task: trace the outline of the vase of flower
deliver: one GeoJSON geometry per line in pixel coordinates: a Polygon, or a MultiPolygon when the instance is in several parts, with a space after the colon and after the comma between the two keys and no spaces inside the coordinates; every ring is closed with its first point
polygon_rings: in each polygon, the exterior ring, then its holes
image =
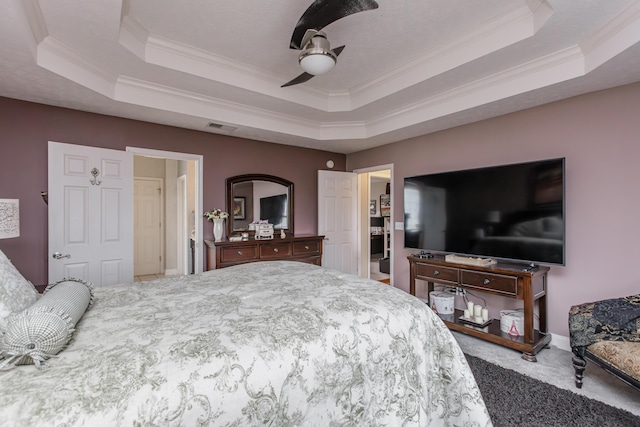
{"type": "Polygon", "coordinates": [[[203,216],[214,223],[213,228],[213,232],[215,241],[221,241],[223,233],[223,228],[224,220],[228,217],[228,213],[223,211],[219,209],[213,209],[215,210],[205,212],[203,216]]]}
{"type": "Polygon", "coordinates": [[[224,219],[218,218],[217,219],[213,219],[213,224],[214,222],[213,228],[213,232],[215,241],[219,241],[222,239],[223,229],[224,219]]]}

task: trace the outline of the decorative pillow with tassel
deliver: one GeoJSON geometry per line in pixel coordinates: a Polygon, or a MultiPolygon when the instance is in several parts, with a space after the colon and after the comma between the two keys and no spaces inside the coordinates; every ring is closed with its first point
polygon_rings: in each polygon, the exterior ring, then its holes
{"type": "Polygon", "coordinates": [[[39,368],[46,368],[48,359],[56,355],[65,348],[72,336],[76,325],[87,309],[93,305],[93,290],[91,284],[81,279],[64,279],[50,285],[45,290],[42,297],[29,307],[19,312],[13,313],[7,320],[6,329],[0,340],[0,370],[7,370],[19,365],[34,364],[39,368]]]}

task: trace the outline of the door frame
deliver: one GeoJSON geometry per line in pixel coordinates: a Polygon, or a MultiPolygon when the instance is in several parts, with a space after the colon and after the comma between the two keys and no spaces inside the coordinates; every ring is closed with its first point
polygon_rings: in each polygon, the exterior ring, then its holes
{"type": "Polygon", "coordinates": [[[187,194],[187,176],[183,174],[177,177],[176,181],[177,197],[176,196],[177,204],[177,238],[178,242],[183,242],[183,244],[178,244],[177,259],[177,270],[179,275],[185,275],[190,273],[189,262],[189,252],[185,243],[190,239],[188,231],[187,194]]]}
{"type": "MultiPolygon", "coordinates": [[[[386,164],[364,168],[355,169],[352,171],[358,175],[358,183],[361,182],[361,175],[383,170],[390,170],[390,185],[391,189],[390,200],[391,207],[390,218],[390,269],[390,285],[394,287],[394,261],[393,261],[395,250],[395,222],[394,201],[395,197],[394,172],[394,163],[386,164]]],[[[367,184],[365,189],[363,185],[358,185],[358,199],[361,203],[358,203],[358,228],[359,242],[365,241],[369,242],[369,223],[368,218],[369,214],[370,188],[370,181],[367,176],[367,184]],[[363,221],[366,213],[367,222],[363,221]]],[[[359,259],[366,255],[367,260],[370,262],[370,250],[368,244],[365,249],[362,244],[358,245],[359,259]]]]}
{"type": "Polygon", "coordinates": [[[195,205],[194,238],[194,270],[195,274],[203,272],[203,221],[198,221],[197,218],[202,218],[203,212],[203,155],[175,152],[127,146],[126,151],[136,155],[169,159],[188,161],[194,161],[196,165],[195,190],[195,205]]]}

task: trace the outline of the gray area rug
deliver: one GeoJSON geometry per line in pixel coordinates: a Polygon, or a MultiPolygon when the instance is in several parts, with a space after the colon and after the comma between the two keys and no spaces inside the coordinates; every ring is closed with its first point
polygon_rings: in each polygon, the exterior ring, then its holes
{"type": "Polygon", "coordinates": [[[532,426],[542,427],[551,426],[609,426],[640,427],[640,418],[629,412],[557,387],[488,362],[475,356],[465,355],[478,384],[495,427],[532,426]]]}

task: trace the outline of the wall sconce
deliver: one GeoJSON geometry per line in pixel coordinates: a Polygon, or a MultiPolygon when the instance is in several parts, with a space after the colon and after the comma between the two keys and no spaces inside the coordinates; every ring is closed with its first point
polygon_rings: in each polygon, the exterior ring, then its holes
{"type": "Polygon", "coordinates": [[[40,194],[44,202],[48,205],[48,192],[46,191],[41,191],[41,193],[40,194]]]}
{"type": "Polygon", "coordinates": [[[19,237],[20,233],[19,220],[19,199],[0,199],[0,239],[3,239],[19,237]]]}

